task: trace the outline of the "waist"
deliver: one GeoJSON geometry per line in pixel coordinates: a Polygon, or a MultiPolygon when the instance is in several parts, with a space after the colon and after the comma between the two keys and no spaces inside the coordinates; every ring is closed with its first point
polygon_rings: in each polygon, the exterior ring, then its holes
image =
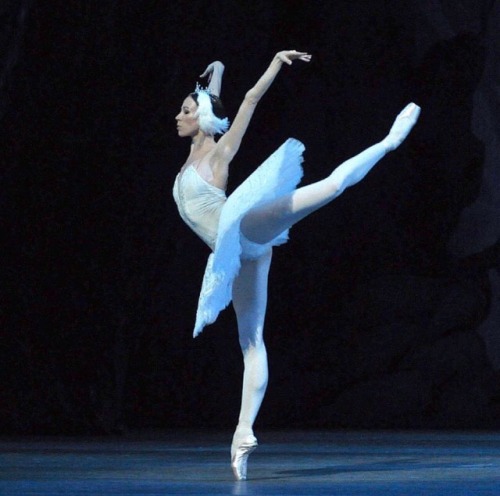
{"type": "Polygon", "coordinates": [[[221,212],[226,200],[226,197],[223,191],[218,189],[203,191],[192,192],[189,188],[181,188],[177,180],[174,186],[173,196],[178,208],[179,213],[184,222],[213,250],[217,236],[219,220],[221,212]]]}

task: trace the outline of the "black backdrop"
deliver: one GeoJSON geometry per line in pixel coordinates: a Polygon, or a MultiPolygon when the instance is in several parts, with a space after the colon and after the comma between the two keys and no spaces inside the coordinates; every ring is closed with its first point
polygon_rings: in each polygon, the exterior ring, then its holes
{"type": "Polygon", "coordinates": [[[129,0],[5,2],[2,13],[1,146],[1,225],[6,234],[1,256],[0,430],[5,433],[117,432],[127,428],[232,427],[237,417],[242,367],[232,308],[195,340],[190,337],[207,249],[179,220],[171,195],[172,183],[189,147],[176,136],[174,115],[207,63],[218,58],[226,64],[222,95],[230,115],[279,49],[294,48],[313,53],[313,62],[284,68],[259,108],[231,171],[230,191],[289,135],[306,143],[304,184],[321,177],[342,161],[384,137],[398,111],[412,99],[423,107],[422,119],[406,143],[376,168],[362,183],[292,230],[290,243],[274,252],[266,330],[271,378],[257,427],[400,428],[473,428],[498,426],[499,401],[498,378],[477,329],[488,311],[492,298],[484,257],[459,259],[447,248],[462,211],[478,197],[484,163],[484,145],[471,131],[473,96],[484,70],[487,20],[496,2],[352,1],[348,2],[255,0],[246,4],[219,0],[137,2],[129,0]],[[441,26],[443,17],[455,28],[450,32],[441,26]]]}

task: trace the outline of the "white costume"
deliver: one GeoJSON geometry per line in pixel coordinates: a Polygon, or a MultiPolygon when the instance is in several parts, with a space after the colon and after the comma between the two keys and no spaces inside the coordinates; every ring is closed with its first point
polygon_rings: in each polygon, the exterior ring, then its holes
{"type": "Polygon", "coordinates": [[[269,247],[285,243],[288,238],[288,229],[266,244],[253,243],[240,233],[240,223],[245,214],[254,208],[259,207],[294,190],[302,177],[302,155],[304,148],[303,143],[290,138],[259,167],[227,198],[224,191],[205,181],[198,173],[194,165],[190,165],[176,178],[173,190],[173,194],[182,218],[186,223],[213,251],[208,260],[200,294],[194,332],[194,336],[198,335],[206,325],[213,323],[220,312],[231,302],[232,284],[240,269],[240,259],[256,259],[268,251],[269,247]]]}

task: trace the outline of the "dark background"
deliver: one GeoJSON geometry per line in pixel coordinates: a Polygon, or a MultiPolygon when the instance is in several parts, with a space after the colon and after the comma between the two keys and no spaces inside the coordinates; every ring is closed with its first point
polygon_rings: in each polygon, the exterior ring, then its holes
{"type": "Polygon", "coordinates": [[[499,278],[500,252],[498,88],[499,47],[495,34],[500,21],[498,1],[393,0],[367,1],[142,1],[11,0],[0,6],[0,204],[2,236],[0,278],[0,433],[98,433],[140,428],[212,427],[232,429],[237,419],[242,368],[233,309],[229,309],[195,341],[191,336],[199,288],[208,250],[180,221],[170,192],[176,174],[188,153],[188,143],[176,137],[174,116],[208,62],[220,58],[226,66],[222,95],[230,117],[277,50],[293,48],[313,53],[313,62],[284,68],[260,105],[231,171],[230,191],[290,135],[306,143],[304,184],[321,178],[337,164],[384,137],[398,111],[411,100],[423,107],[420,121],[408,140],[359,184],[323,210],[293,228],[289,244],[274,251],[266,332],[271,376],[267,395],[256,428],[500,428],[499,278]]]}

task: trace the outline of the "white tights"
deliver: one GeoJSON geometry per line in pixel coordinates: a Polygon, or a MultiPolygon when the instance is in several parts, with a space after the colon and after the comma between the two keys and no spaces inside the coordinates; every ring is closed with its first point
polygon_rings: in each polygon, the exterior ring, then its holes
{"type": "MultiPolygon", "coordinates": [[[[387,137],[381,142],[372,146],[338,166],[328,177],[315,183],[302,187],[283,197],[249,212],[243,220],[241,226],[242,232],[249,240],[259,243],[266,243],[311,213],[338,197],[346,188],[359,182],[384,155],[398,146],[410,132],[420,113],[420,108],[414,104],[409,104],[398,116],[387,137]]],[[[235,435],[238,437],[252,434],[252,428],[264,396],[268,379],[267,355],[263,337],[263,331],[267,300],[267,282],[271,259],[271,250],[269,253],[256,260],[243,260],[241,270],[233,285],[233,304],[237,317],[240,344],[244,359],[244,374],[241,407],[238,426],[235,435]]]]}
{"type": "Polygon", "coordinates": [[[244,362],[244,369],[241,406],[237,432],[240,436],[245,436],[252,433],[252,427],[262,402],[267,387],[268,377],[267,355],[263,337],[263,332],[267,301],[267,283],[272,254],[271,250],[257,260],[242,260],[242,265],[239,273],[233,284],[233,305],[237,318],[240,345],[242,350],[244,362]]]}

